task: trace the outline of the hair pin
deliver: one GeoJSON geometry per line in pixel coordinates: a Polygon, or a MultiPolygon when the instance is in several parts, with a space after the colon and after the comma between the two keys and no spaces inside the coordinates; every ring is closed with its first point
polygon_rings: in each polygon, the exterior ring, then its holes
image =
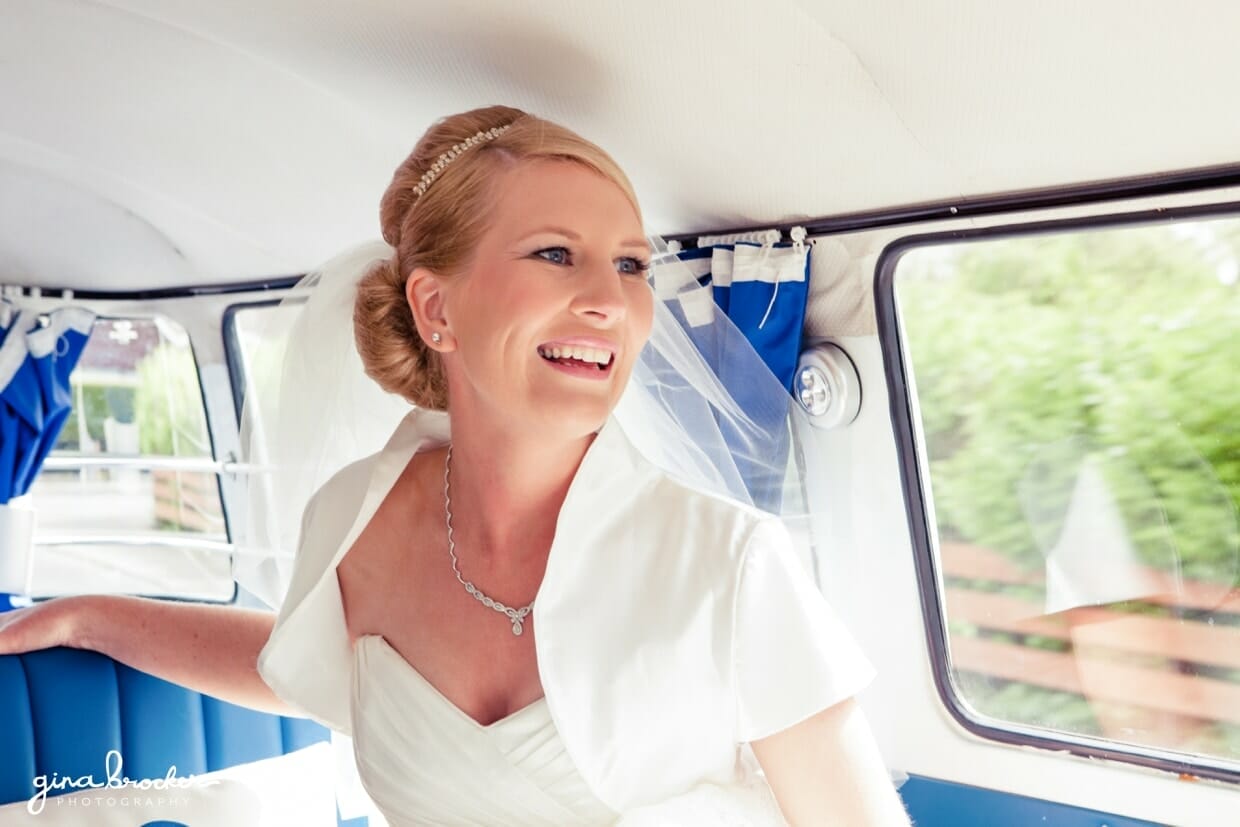
{"type": "Polygon", "coordinates": [[[415,195],[415,200],[420,199],[439,174],[454,160],[468,150],[477,145],[494,139],[511,127],[511,123],[479,132],[467,139],[455,145],[440,155],[427,171],[422,175],[417,185],[412,188],[415,195]]]}

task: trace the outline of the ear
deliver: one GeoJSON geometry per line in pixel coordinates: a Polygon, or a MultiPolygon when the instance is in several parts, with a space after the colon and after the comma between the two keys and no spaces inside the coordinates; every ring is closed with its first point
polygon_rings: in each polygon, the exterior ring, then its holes
{"type": "Polygon", "coordinates": [[[409,273],[405,285],[405,296],[419,333],[428,348],[441,352],[448,352],[455,349],[455,342],[444,316],[445,295],[444,284],[433,272],[426,268],[420,266],[409,273]],[[437,332],[441,340],[436,342],[433,337],[437,332]]]}

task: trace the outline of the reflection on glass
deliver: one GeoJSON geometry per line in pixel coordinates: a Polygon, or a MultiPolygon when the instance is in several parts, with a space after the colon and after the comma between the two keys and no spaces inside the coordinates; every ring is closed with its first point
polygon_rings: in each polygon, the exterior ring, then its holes
{"type": "Polygon", "coordinates": [[[240,364],[234,366],[234,370],[240,370],[244,396],[257,396],[258,419],[264,423],[274,423],[282,377],[281,373],[288,337],[299,316],[301,304],[289,301],[276,305],[259,305],[241,308],[235,311],[233,333],[240,364]]]}
{"type": "Polygon", "coordinates": [[[905,353],[919,409],[943,582],[951,664],[956,687],[966,705],[987,718],[1240,762],[1240,424],[1240,284],[1240,220],[1223,220],[959,243],[910,251],[898,262],[896,288],[905,353]]]}
{"type": "Polygon", "coordinates": [[[134,593],[226,600],[233,594],[229,555],[176,544],[176,538],[226,542],[227,534],[215,472],[143,467],[149,459],[211,460],[212,452],[197,368],[187,333],[178,324],[159,317],[138,319],[98,318],[71,380],[73,407],[49,461],[31,488],[38,514],[32,586],[36,596],[94,592],[134,593]],[[111,459],[128,460],[129,464],[98,463],[111,459]]]}

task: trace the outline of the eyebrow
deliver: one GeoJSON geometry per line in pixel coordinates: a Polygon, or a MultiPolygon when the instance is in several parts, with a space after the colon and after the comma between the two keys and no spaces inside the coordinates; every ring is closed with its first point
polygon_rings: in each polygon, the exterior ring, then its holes
{"type": "MultiPolygon", "coordinates": [[[[526,233],[522,234],[522,240],[541,234],[557,234],[574,241],[581,241],[581,235],[567,228],[556,226],[545,226],[526,233]]],[[[629,239],[618,243],[622,247],[637,247],[649,250],[649,243],[644,239],[629,239]]]]}

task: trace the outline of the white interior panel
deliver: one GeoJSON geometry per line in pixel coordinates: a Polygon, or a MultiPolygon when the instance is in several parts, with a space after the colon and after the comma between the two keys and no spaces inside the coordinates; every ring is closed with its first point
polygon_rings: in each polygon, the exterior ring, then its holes
{"type": "MultiPolygon", "coordinates": [[[[774,0],[761,6],[739,0],[496,3],[494,0],[0,0],[0,161],[38,170],[136,215],[164,237],[186,262],[165,276],[169,284],[301,273],[350,243],[377,236],[377,198],[414,139],[438,116],[482,104],[509,102],[566,123],[609,148],[632,174],[655,232],[682,232],[801,219],[926,201],[1232,163],[1240,143],[1240,53],[1228,42],[1240,30],[1240,5],[1216,0],[1181,7],[1154,2],[1034,3],[929,0],[914,5],[892,1],[774,0]]],[[[133,289],[155,283],[146,268],[117,269],[87,256],[31,277],[43,284],[61,284],[50,271],[73,273],[74,287],[133,289]]],[[[0,261],[37,261],[57,228],[3,239],[0,261]]]]}

